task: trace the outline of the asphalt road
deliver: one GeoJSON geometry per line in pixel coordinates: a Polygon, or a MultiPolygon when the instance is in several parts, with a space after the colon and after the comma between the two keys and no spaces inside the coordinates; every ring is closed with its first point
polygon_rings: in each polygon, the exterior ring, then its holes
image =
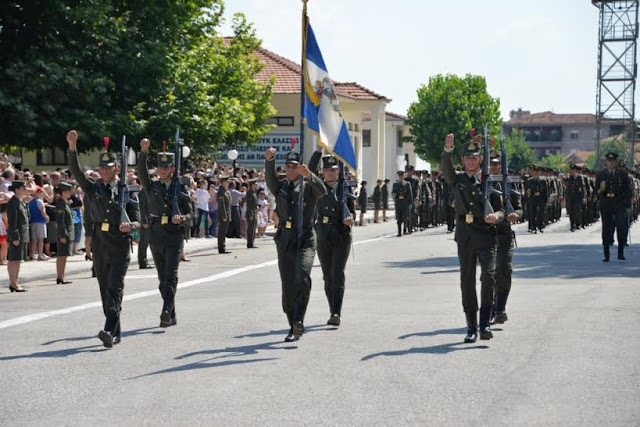
{"type": "MultiPolygon", "coordinates": [[[[455,242],[442,228],[396,239],[394,223],[356,228],[354,251],[347,268],[347,288],[340,329],[325,326],[329,315],[319,265],[314,266],[312,294],[306,321],[308,333],[297,343],[283,343],[288,327],[280,305],[280,284],[272,239],[258,240],[259,250],[235,250],[230,256],[207,252],[191,255],[192,262],[181,265],[177,302],[178,326],[167,329],[158,328],[161,303],[153,270],[131,270],[127,277],[122,318],[124,341],[112,350],[104,349],[96,335],[104,323],[96,281],[84,274],[69,278],[75,283],[65,286],[35,286],[28,294],[0,294],[0,425],[378,425],[640,425],[640,249],[631,246],[625,263],[601,263],[600,224],[570,234],[566,217],[542,235],[529,235],[518,225],[518,247],[514,261],[514,285],[507,309],[510,321],[494,329],[494,340],[463,345],[464,330],[455,242]]],[[[637,225],[631,233],[640,236],[637,225]]]]}

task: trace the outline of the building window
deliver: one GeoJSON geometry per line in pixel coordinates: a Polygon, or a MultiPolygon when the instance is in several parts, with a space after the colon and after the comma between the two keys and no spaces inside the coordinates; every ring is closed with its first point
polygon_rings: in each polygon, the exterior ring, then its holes
{"type": "Polygon", "coordinates": [[[295,120],[293,116],[275,116],[277,117],[272,117],[267,120],[266,122],[267,124],[271,124],[279,126],[294,126],[295,124],[295,120]]]}
{"type": "Polygon", "coordinates": [[[570,138],[573,140],[575,140],[579,139],[579,131],[575,130],[572,130],[570,134],[570,138]]]}
{"type": "Polygon", "coordinates": [[[66,165],[68,162],[67,152],[59,148],[47,148],[38,150],[36,156],[36,161],[37,165],[66,165]]]}
{"type": "Polygon", "coordinates": [[[362,146],[365,147],[371,147],[371,130],[366,130],[366,129],[362,131],[362,146]]]}
{"type": "Polygon", "coordinates": [[[359,132],[359,126],[356,122],[356,124],[354,124],[354,128],[355,132],[359,132]]]}
{"type": "Polygon", "coordinates": [[[402,131],[398,131],[397,134],[397,147],[402,149],[404,141],[403,140],[403,133],[402,131]]]}
{"type": "Polygon", "coordinates": [[[348,129],[349,131],[353,131],[353,125],[350,121],[348,124],[348,129]]]}

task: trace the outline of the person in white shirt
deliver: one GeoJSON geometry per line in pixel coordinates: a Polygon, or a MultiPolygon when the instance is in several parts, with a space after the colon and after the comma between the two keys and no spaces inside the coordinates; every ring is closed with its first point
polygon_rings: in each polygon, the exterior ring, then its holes
{"type": "Polygon", "coordinates": [[[209,207],[209,203],[211,196],[207,188],[208,183],[204,179],[198,183],[198,188],[195,193],[197,213],[196,215],[195,230],[195,238],[207,236],[210,237],[208,230],[209,207]],[[204,235],[202,229],[206,229],[204,235]]]}

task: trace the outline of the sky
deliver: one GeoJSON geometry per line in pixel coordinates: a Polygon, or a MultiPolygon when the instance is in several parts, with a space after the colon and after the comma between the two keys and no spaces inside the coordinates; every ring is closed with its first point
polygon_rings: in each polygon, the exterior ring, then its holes
{"type": "MultiPolygon", "coordinates": [[[[502,119],[508,120],[510,110],[520,108],[534,112],[551,111],[558,113],[596,113],[598,30],[598,9],[588,0],[439,0],[309,0],[308,13],[331,77],[340,82],[355,81],[376,92],[392,99],[386,110],[406,115],[409,104],[417,100],[416,89],[428,83],[429,77],[441,73],[463,75],[468,73],[486,76],[489,94],[500,99],[502,119]]],[[[244,13],[253,24],[264,47],[299,63],[301,54],[301,0],[225,0],[227,21],[237,12],[244,13]]],[[[230,25],[226,24],[222,31],[224,35],[231,35],[230,25]]]]}

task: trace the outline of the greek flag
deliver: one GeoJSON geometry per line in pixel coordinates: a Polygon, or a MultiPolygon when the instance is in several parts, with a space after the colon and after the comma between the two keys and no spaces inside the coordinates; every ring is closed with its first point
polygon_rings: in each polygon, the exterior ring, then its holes
{"type": "Polygon", "coordinates": [[[342,116],[334,85],[329,75],[311,25],[307,25],[305,48],[305,73],[304,77],[305,95],[303,114],[309,129],[318,136],[318,143],[347,166],[355,174],[357,167],[354,148],[350,138],[346,124],[342,116]]]}

